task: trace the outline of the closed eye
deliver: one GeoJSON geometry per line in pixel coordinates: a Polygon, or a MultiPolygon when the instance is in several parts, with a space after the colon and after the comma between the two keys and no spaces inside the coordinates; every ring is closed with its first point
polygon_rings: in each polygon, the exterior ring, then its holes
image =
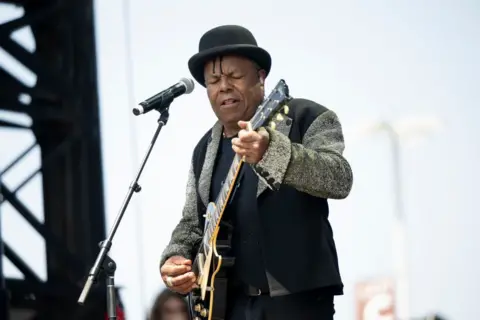
{"type": "Polygon", "coordinates": [[[214,84],[217,83],[219,81],[219,77],[214,77],[216,78],[211,78],[207,79],[206,83],[212,85],[210,84],[214,84]]]}

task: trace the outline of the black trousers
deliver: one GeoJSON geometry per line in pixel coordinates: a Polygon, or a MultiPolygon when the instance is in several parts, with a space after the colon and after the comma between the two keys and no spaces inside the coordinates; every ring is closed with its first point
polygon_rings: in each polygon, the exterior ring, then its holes
{"type": "Polygon", "coordinates": [[[333,320],[335,311],[334,306],[334,297],[330,295],[319,295],[314,292],[307,292],[275,297],[270,297],[269,295],[253,296],[248,296],[241,292],[229,296],[229,309],[226,320],[333,320]]]}

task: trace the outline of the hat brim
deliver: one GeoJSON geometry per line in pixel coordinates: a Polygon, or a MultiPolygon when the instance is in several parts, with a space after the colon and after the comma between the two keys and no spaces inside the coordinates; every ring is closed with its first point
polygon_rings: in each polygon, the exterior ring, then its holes
{"type": "Polygon", "coordinates": [[[199,84],[206,87],[204,76],[204,67],[206,63],[219,56],[230,55],[237,55],[246,57],[256,62],[266,73],[268,75],[271,68],[271,56],[267,51],[257,46],[249,45],[240,45],[228,45],[209,49],[196,54],[189,59],[188,64],[189,69],[192,75],[199,84]]]}

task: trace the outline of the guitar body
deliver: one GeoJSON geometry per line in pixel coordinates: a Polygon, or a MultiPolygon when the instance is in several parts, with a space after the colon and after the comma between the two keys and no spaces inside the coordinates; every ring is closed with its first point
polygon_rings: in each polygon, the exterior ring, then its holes
{"type": "MultiPolygon", "coordinates": [[[[188,296],[191,320],[224,320],[226,316],[227,302],[227,281],[229,270],[234,264],[234,258],[230,256],[231,251],[233,227],[223,220],[222,217],[236,184],[238,176],[244,162],[237,154],[231,165],[221,190],[218,195],[216,201],[209,203],[205,214],[204,235],[193,263],[193,270],[197,276],[196,282],[197,286],[188,296]]],[[[277,115],[276,120],[282,120],[282,116],[278,112],[288,113],[287,103],[292,99],[289,95],[288,85],[281,79],[273,90],[257,109],[256,113],[249,122],[249,130],[257,130],[270,121],[270,125],[273,129],[275,125],[273,117],[277,115]]]]}
{"type": "MultiPolygon", "coordinates": [[[[231,250],[232,226],[221,221],[222,233],[218,227],[212,236],[210,248],[201,248],[193,265],[193,269],[197,276],[197,282],[198,288],[193,290],[189,295],[190,313],[192,320],[224,320],[226,312],[227,304],[228,273],[230,268],[234,265],[234,258],[229,255],[231,250]],[[221,233],[223,237],[218,237],[221,233]],[[211,259],[209,263],[208,259],[211,259]]],[[[216,206],[213,202],[208,205],[205,217],[214,214],[216,206]]]]}

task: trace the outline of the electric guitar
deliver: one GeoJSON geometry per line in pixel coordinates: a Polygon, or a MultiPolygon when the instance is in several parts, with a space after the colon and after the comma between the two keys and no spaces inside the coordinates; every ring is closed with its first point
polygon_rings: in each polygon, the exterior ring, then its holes
{"type": "MultiPolygon", "coordinates": [[[[234,265],[234,257],[229,257],[228,253],[231,248],[231,235],[232,226],[221,220],[235,187],[238,176],[244,162],[242,157],[235,155],[222,188],[214,202],[209,203],[205,214],[204,235],[197,254],[194,260],[192,269],[197,276],[196,283],[198,287],[189,294],[190,315],[193,320],[223,320],[225,316],[227,287],[226,269],[234,265]],[[228,237],[224,241],[217,238],[221,227],[227,228],[228,237]]],[[[280,80],[270,94],[257,109],[256,113],[249,122],[249,130],[257,130],[267,124],[274,129],[276,120],[280,122],[283,118],[281,112],[288,114],[288,103],[291,99],[288,87],[284,80],[280,80]]]]}

